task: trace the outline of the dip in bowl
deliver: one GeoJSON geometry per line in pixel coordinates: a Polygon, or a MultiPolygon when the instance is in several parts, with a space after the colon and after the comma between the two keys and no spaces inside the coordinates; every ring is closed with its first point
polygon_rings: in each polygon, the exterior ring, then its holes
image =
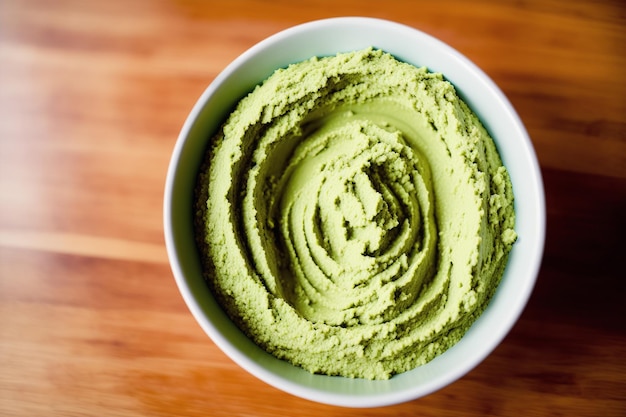
{"type": "MultiPolygon", "coordinates": [[[[532,145],[522,124],[506,98],[482,71],[453,49],[422,32],[396,23],[370,18],[335,18],[308,23],[283,31],[255,45],[230,64],[205,91],[190,114],[176,144],[167,178],[164,209],[166,242],[173,271],[184,300],[203,329],[229,357],[258,378],[289,393],[318,402],[353,407],[374,407],[406,401],[431,393],[467,373],[495,348],[517,320],[532,290],[543,252],[545,213],[541,177],[532,145]],[[426,117],[418,136],[448,137],[448,125],[464,132],[456,142],[447,143],[438,154],[428,144],[403,147],[403,140],[383,123],[372,124],[357,115],[373,112],[371,102],[326,108],[320,116],[310,109],[297,124],[302,131],[313,125],[324,134],[301,146],[286,127],[292,145],[284,146],[269,163],[260,156],[247,155],[268,179],[253,185],[248,197],[235,198],[257,174],[230,175],[240,169],[239,157],[269,123],[241,133],[247,113],[238,111],[224,124],[240,101],[271,75],[299,62],[317,62],[335,56],[359,68],[376,57],[414,68],[427,68],[427,72],[401,75],[402,81],[413,76],[424,85],[436,81],[439,93],[427,95],[452,107],[466,106],[461,122],[451,120],[453,115],[426,117]],[[473,191],[463,194],[447,177],[462,166],[435,162],[477,136],[491,138],[478,148],[487,148],[489,184],[501,184],[501,190],[484,193],[501,210],[478,205],[470,209],[473,191]],[[399,286],[381,285],[372,292],[367,275],[360,275],[368,258],[384,258],[383,249],[395,248],[401,275],[425,277],[407,281],[382,272],[377,280],[406,282],[399,286]],[[421,173],[404,188],[385,192],[372,178],[405,177],[402,170],[421,173]],[[395,237],[410,233],[414,224],[422,252],[384,240],[387,230],[395,237]],[[409,332],[435,334],[417,336],[423,343],[406,342],[397,336],[408,322],[419,323],[409,332]],[[316,255],[304,254],[306,245],[296,229],[308,230],[309,241],[319,240],[316,255]],[[471,233],[462,225],[472,223],[473,213],[488,220],[478,221],[496,231],[485,235],[478,223],[471,233]],[[335,137],[354,137],[355,143],[324,153],[335,137]],[[312,194],[330,198],[330,203],[309,207],[303,201],[312,194]],[[306,275],[321,270],[335,270],[334,278],[308,280],[306,275]],[[272,279],[284,258],[289,258],[287,278],[272,279]],[[361,136],[377,138],[388,147],[373,151],[375,143],[359,142],[361,136]],[[480,278],[487,271],[495,277],[485,289],[469,272],[480,278]],[[274,240],[280,243],[281,251],[254,249],[274,240]],[[430,288],[440,281],[447,289],[432,296],[430,288]],[[445,311],[441,320],[426,317],[431,310],[445,311]],[[323,296],[320,288],[332,281],[336,289],[323,296]],[[225,143],[237,134],[242,140],[229,150],[225,143]],[[246,281],[247,257],[257,262],[246,281]],[[269,168],[277,166],[289,174],[283,179],[269,168]],[[366,153],[364,169],[350,171],[366,153]],[[431,309],[412,309],[419,303],[441,306],[431,309]],[[427,161],[403,168],[402,160],[427,161]],[[235,271],[224,279],[211,280],[229,269],[235,271]],[[309,218],[317,216],[327,220],[306,223],[307,209],[309,218]],[[496,242],[504,242],[505,250],[491,251],[496,242]],[[241,228],[251,235],[242,241],[237,234],[241,228]],[[411,198],[411,190],[422,187],[426,190],[411,198]],[[316,259],[327,266],[306,266],[316,259]],[[356,301],[346,300],[351,292],[358,293],[356,301]],[[315,353],[300,352],[308,343],[315,353]],[[412,149],[421,155],[405,158],[412,149]],[[242,277],[242,285],[227,285],[242,277]],[[460,266],[459,259],[476,259],[460,266]],[[411,316],[395,323],[397,315],[411,316]],[[314,152],[317,159],[300,157],[314,152]],[[391,361],[388,349],[398,352],[391,361]],[[383,170],[394,165],[394,174],[383,170]],[[340,173],[350,172],[347,181],[340,173]]],[[[273,108],[261,103],[252,118],[272,120],[273,108]]],[[[266,95],[269,99],[290,81],[286,77],[266,95]]],[[[389,117],[402,114],[389,102],[389,117]]],[[[366,96],[373,88],[369,86],[355,96],[366,96]]],[[[471,160],[473,150],[459,152],[471,160]]],[[[285,96],[293,96],[299,88],[293,87],[285,96]]],[[[418,109],[424,107],[423,102],[411,104],[418,109]]],[[[254,107],[255,97],[244,108],[254,107]]]]}

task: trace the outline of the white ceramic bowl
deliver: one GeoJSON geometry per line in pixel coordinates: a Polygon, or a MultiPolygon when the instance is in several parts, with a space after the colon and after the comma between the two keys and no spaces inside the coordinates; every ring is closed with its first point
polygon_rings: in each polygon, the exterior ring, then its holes
{"type": "Polygon", "coordinates": [[[477,67],[460,53],[438,40],[411,27],[388,21],[369,18],[348,17],[320,20],[293,27],[269,37],[246,51],[223,70],[201,96],[185,122],[173,152],[167,177],[164,202],[164,223],[166,243],[171,266],[180,292],[196,320],[210,337],[231,359],[253,375],[271,385],[294,395],[318,402],[350,407],[371,407],[389,405],[415,399],[433,392],[460,378],[483,360],[499,344],[515,323],[526,304],[536,280],[543,252],[545,232],[545,206],[542,179],[532,144],[522,123],[510,103],[494,83],[477,67]],[[202,278],[200,262],[193,236],[193,190],[199,166],[208,142],[238,100],[278,68],[316,56],[321,56],[361,49],[370,46],[381,49],[394,55],[401,60],[442,73],[456,88],[460,96],[477,114],[494,139],[511,177],[515,196],[516,227],[519,237],[513,248],[501,283],[488,307],[466,334],[456,345],[427,364],[384,381],[375,381],[314,375],[268,354],[243,335],[220,308],[202,278]]]}

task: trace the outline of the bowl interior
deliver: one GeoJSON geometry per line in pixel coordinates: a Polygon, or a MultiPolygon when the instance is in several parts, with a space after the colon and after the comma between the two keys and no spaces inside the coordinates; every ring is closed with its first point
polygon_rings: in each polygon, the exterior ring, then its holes
{"type": "Polygon", "coordinates": [[[368,407],[388,405],[414,399],[432,392],[461,377],[484,359],[502,340],[520,315],[532,290],[542,257],[545,232],[545,207],[542,180],[533,147],[518,116],[504,95],[484,73],[458,52],[432,37],[410,27],[379,19],[348,17],[316,21],[285,30],[255,45],[230,64],[207,89],[195,105],[183,127],[173,153],[166,183],[164,210],[164,222],[167,248],[173,272],[182,296],[201,327],[230,358],[258,378],[289,393],[318,402],[351,407],[368,407]],[[258,347],[239,331],[220,308],[203,280],[193,233],[193,191],[197,172],[208,141],[239,99],[278,68],[315,56],[323,56],[365,48],[371,46],[385,50],[401,60],[442,73],[456,88],[460,96],[477,114],[494,139],[512,180],[515,195],[516,227],[519,237],[510,254],[509,262],[501,283],[491,303],[458,344],[429,363],[386,381],[373,381],[314,375],[275,358],[258,347]]]}

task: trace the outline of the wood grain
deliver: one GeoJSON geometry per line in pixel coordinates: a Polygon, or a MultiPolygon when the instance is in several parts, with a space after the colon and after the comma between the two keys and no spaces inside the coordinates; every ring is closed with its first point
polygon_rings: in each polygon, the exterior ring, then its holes
{"type": "Polygon", "coordinates": [[[626,416],[626,287],[623,269],[626,227],[626,7],[622,1],[376,1],[229,1],[156,0],[152,1],[4,0],[0,5],[0,416],[275,416],[280,415],[395,416],[626,416]],[[548,229],[546,251],[537,286],[521,320],[494,353],[466,377],[434,394],[412,402],[380,409],[352,410],[313,403],[285,394],[255,379],[226,358],[199,328],[180,297],[169,268],[163,242],[162,197],[168,161],[182,122],[202,91],[231,60],[266,36],[292,25],[315,19],[342,15],[362,15],[391,19],[423,30],[452,45],[480,66],[505,92],[526,124],[538,154],[546,186],[548,229]]]}

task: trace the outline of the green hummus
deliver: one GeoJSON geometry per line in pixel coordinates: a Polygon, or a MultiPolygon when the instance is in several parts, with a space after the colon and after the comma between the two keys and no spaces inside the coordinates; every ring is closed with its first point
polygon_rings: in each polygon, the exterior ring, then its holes
{"type": "Polygon", "coordinates": [[[453,86],[440,75],[399,61],[380,50],[370,49],[323,58],[315,58],[278,70],[240,102],[212,141],[199,176],[197,195],[197,233],[207,279],[215,295],[230,317],[254,342],[272,354],[314,373],[382,380],[424,364],[456,343],[485,308],[503,273],[509,252],[515,240],[512,186],[491,138],[467,105],[459,99],[453,86]]]}

